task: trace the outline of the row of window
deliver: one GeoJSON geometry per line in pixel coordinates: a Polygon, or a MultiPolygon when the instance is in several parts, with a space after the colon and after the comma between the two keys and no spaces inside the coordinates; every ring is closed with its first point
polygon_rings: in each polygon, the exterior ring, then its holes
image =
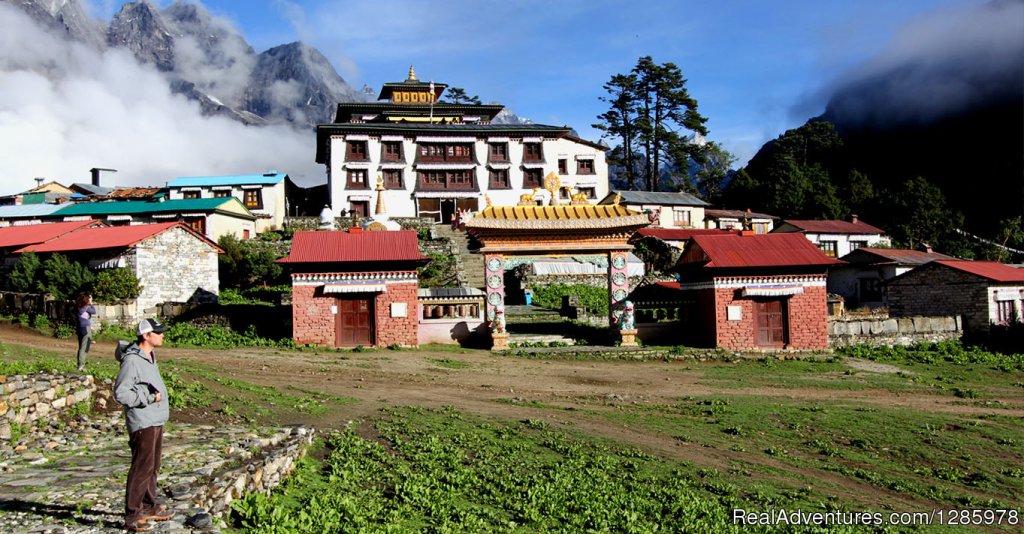
{"type": "MultiPolygon", "coordinates": [[[[419,145],[419,161],[428,162],[450,162],[473,163],[473,145],[468,143],[424,143],[419,145]]],[[[382,141],[381,146],[381,162],[403,162],[402,141],[382,141]]],[[[369,161],[367,141],[347,141],[346,161],[369,161]]],[[[508,142],[488,143],[488,162],[509,162],[508,142]]],[[[523,162],[544,162],[542,143],[524,143],[523,162]]],[[[594,161],[589,159],[577,160],[576,174],[595,174],[594,161]]],[[[558,161],[558,173],[564,175],[568,174],[568,160],[561,157],[558,161]]]]}
{"type": "MultiPolygon", "coordinates": [[[[834,258],[837,257],[838,249],[838,241],[819,241],[817,244],[818,248],[824,252],[826,256],[834,258]]],[[[867,247],[867,241],[849,241],[851,251],[852,251],[862,247],[867,247]]]]}
{"type": "MultiPolygon", "coordinates": [[[[474,170],[467,169],[461,170],[425,170],[417,172],[419,190],[475,190],[474,170]]],[[[507,169],[489,169],[488,189],[513,189],[507,169]]],[[[387,169],[381,171],[384,188],[390,190],[405,189],[402,169],[387,169]]],[[[349,169],[347,175],[347,189],[369,189],[368,171],[364,169],[349,169]]],[[[543,188],[543,169],[524,169],[522,189],[543,188]]],[[[595,198],[595,188],[579,188],[580,191],[588,194],[588,198],[595,198]]],[[[564,188],[560,194],[563,198],[567,198],[564,188]]],[[[686,217],[688,222],[689,215],[687,211],[686,217]]]]}
{"type": "MultiPolygon", "coordinates": [[[[250,209],[260,209],[263,207],[262,198],[262,191],[259,189],[248,189],[243,191],[243,204],[250,209]]],[[[198,199],[203,198],[202,191],[182,191],[183,199],[198,199]]],[[[213,190],[212,198],[227,198],[231,196],[231,191],[225,190],[213,190]]]]}

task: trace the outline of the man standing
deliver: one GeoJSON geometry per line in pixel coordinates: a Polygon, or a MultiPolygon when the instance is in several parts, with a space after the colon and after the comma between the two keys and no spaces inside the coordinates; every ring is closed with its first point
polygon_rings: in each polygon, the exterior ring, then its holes
{"type": "Polygon", "coordinates": [[[129,434],[129,442],[132,458],[126,486],[125,509],[125,529],[131,531],[148,531],[154,527],[154,522],[170,519],[175,514],[157,500],[157,477],[160,466],[163,428],[169,417],[169,406],[166,389],[155,360],[155,348],[162,345],[167,328],[154,319],[145,319],[137,324],[137,341],[125,349],[114,388],[115,399],[124,406],[129,434]]]}

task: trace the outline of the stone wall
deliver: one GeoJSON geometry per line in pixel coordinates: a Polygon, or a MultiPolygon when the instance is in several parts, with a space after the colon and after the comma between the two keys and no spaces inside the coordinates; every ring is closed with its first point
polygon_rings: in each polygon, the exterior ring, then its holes
{"type": "Polygon", "coordinates": [[[230,505],[232,501],[250,493],[261,493],[267,495],[293,471],[297,460],[305,455],[306,450],[313,440],[314,429],[299,426],[285,429],[273,436],[254,441],[249,449],[261,450],[259,454],[254,456],[249,450],[239,452],[241,465],[237,467],[213,472],[209,482],[203,481],[188,491],[179,492],[195,505],[205,508],[214,516],[227,516],[231,510],[230,505]]]}
{"type": "Polygon", "coordinates": [[[143,288],[137,300],[139,313],[146,315],[158,313],[155,305],[166,302],[184,302],[195,299],[215,301],[219,291],[218,254],[210,245],[181,228],[173,228],[145,240],[136,246],[133,253],[137,275],[143,288]]]}
{"type": "Polygon", "coordinates": [[[81,402],[90,401],[96,388],[93,377],[89,375],[55,375],[39,373],[41,374],[0,376],[0,440],[10,440],[12,433],[12,425],[30,425],[39,419],[53,417],[81,402]]]}
{"type": "MultiPolygon", "coordinates": [[[[74,301],[63,301],[49,299],[43,294],[6,292],[0,292],[0,314],[17,316],[21,314],[27,314],[31,316],[42,315],[47,317],[51,325],[67,324],[73,326],[77,325],[75,317],[76,307],[74,301]]],[[[103,304],[95,304],[98,313],[92,319],[91,330],[95,333],[105,324],[117,324],[127,327],[133,326],[138,319],[137,308],[134,301],[124,304],[111,305],[103,304]]]]}
{"type": "Polygon", "coordinates": [[[890,315],[894,317],[937,316],[960,315],[963,332],[968,336],[986,336],[989,330],[988,284],[982,279],[955,269],[933,264],[927,264],[889,282],[887,291],[890,315]]]}
{"type": "Polygon", "coordinates": [[[860,344],[866,344],[880,346],[907,345],[923,342],[934,342],[959,339],[963,332],[960,316],[917,316],[893,318],[882,317],[866,318],[834,318],[828,320],[829,344],[832,348],[860,344]]]}

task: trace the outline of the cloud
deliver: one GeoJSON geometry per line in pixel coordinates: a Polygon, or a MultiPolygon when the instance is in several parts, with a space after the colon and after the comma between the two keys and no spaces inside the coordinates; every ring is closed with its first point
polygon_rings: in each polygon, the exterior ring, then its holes
{"type": "Polygon", "coordinates": [[[295,32],[298,36],[300,41],[309,44],[315,41],[317,33],[312,25],[308,23],[305,10],[301,5],[289,0],[274,0],[273,5],[290,24],[295,32]]]}
{"type": "Polygon", "coordinates": [[[179,176],[262,172],[271,168],[287,172],[303,184],[323,182],[323,169],[314,163],[315,138],[311,132],[299,132],[287,126],[248,127],[223,117],[203,117],[197,104],[169,91],[167,80],[151,66],[139,64],[127,51],[112,49],[101,52],[51,36],[16,8],[0,4],[0,73],[0,146],[4,146],[4,157],[0,159],[0,194],[12,194],[34,186],[33,177],[41,176],[67,183],[88,181],[88,169],[95,166],[119,169],[118,173],[105,178],[105,185],[160,185],[179,176]]]}
{"type": "Polygon", "coordinates": [[[867,124],[889,124],[903,122],[924,122],[979,105],[1021,97],[1021,74],[1024,70],[1024,2],[1017,0],[996,0],[981,5],[935,11],[914,20],[901,29],[879,54],[839,78],[831,87],[827,114],[840,121],[867,124]]]}
{"type": "Polygon", "coordinates": [[[227,19],[210,14],[202,4],[194,3],[187,7],[179,3],[169,8],[180,12],[195,9],[198,15],[196,19],[185,17],[176,22],[165,16],[171,29],[176,34],[174,55],[175,61],[174,71],[177,76],[196,84],[199,89],[230,105],[236,105],[240,103],[250,75],[257,61],[255,53],[232,23],[227,19]]]}

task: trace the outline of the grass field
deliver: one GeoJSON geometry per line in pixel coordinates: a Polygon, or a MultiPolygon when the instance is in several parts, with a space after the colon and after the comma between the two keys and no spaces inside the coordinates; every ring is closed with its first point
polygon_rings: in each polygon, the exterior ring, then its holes
{"type": "MultiPolygon", "coordinates": [[[[660,396],[640,387],[628,395],[577,394],[546,397],[491,393],[491,386],[468,379],[459,388],[480,390],[474,399],[491,404],[496,410],[481,410],[478,404],[425,407],[408,402],[368,411],[371,415],[350,421],[338,415],[367,401],[361,390],[328,387],[327,376],[379,376],[391,368],[432,385],[439,376],[453,381],[495,365],[489,382],[528,363],[474,351],[394,351],[315,355],[278,349],[259,349],[282,360],[302,357],[303,372],[269,380],[233,378],[224,359],[172,358],[161,363],[180,414],[203,410],[256,425],[302,420],[329,430],[287,483],[268,496],[251,495],[235,504],[234,529],[258,532],[536,532],[703,532],[776,530],[737,526],[732,511],[878,512],[884,521],[889,512],[944,510],[1009,510],[997,524],[995,512],[986,530],[1020,531],[1024,483],[1024,357],[993,354],[946,344],[904,349],[856,349],[814,360],[745,360],[726,362],[630,362],[537,362],[545,375],[608,368],[608,374],[653,373],[659,380],[691,383],[695,392],[660,396]],[[400,366],[422,360],[412,372],[400,366]]],[[[37,370],[71,371],[73,361],[42,350],[0,344],[0,374],[37,370]]],[[[96,375],[113,377],[114,362],[98,362],[96,375]]],[[[873,525],[849,530],[900,530],[904,527],[873,525]]],[[[816,530],[813,526],[779,530],[816,530]]],[[[538,379],[524,374],[523,383],[538,379]]]]}

